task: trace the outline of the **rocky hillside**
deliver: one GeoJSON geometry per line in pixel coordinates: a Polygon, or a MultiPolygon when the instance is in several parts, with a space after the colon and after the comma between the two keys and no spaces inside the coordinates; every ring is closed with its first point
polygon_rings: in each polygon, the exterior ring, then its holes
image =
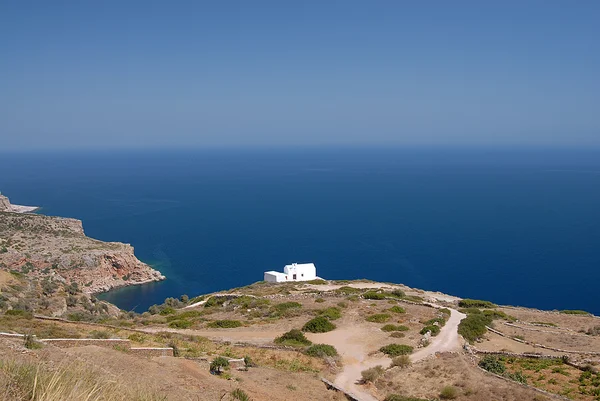
{"type": "Polygon", "coordinates": [[[0,268],[21,273],[29,277],[41,279],[46,278],[65,283],[75,283],[86,293],[94,293],[106,291],[112,288],[162,280],[164,276],[136,258],[131,245],[115,242],[104,242],[87,237],[84,233],[81,220],[32,214],[20,214],[0,211],[0,268]]]}

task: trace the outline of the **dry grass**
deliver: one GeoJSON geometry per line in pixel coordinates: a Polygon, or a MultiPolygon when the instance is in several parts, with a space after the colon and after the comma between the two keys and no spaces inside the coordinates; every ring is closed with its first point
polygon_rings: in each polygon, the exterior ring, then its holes
{"type": "Polygon", "coordinates": [[[101,401],[132,400],[144,401],[165,400],[167,398],[148,390],[137,389],[126,386],[100,372],[79,364],[62,365],[52,370],[42,364],[36,364],[22,360],[8,359],[0,361],[0,398],[9,401],[25,400],[32,401],[51,401],[74,400],[101,401]]]}

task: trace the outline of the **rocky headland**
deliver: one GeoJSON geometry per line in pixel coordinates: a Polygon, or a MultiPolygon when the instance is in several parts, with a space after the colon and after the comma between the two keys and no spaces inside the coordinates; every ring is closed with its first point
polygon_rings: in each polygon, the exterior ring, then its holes
{"type": "Polygon", "coordinates": [[[44,279],[66,283],[76,283],[83,292],[90,294],[107,291],[113,288],[161,280],[165,278],[161,273],[136,258],[132,245],[115,242],[104,242],[85,236],[81,220],[33,214],[25,214],[0,211],[0,268],[9,271],[15,271],[31,278],[44,279]]]}

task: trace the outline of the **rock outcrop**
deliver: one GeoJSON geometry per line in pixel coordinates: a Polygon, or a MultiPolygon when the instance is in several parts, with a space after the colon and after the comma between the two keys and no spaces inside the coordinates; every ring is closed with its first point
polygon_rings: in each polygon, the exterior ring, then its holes
{"type": "Polygon", "coordinates": [[[86,293],[102,292],[118,287],[162,280],[164,276],[136,258],[132,245],[115,242],[104,242],[87,237],[84,233],[81,220],[32,214],[19,214],[0,211],[0,268],[16,271],[37,278],[51,277],[55,280],[68,283],[75,282],[86,293]]]}
{"type": "Polygon", "coordinates": [[[0,194],[0,211],[8,211],[11,209],[11,205],[9,200],[7,197],[0,194]]]}

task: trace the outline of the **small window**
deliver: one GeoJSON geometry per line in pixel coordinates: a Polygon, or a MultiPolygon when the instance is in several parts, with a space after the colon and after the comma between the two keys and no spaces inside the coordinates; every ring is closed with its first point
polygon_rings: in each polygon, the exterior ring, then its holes
{"type": "Polygon", "coordinates": [[[304,277],[304,274],[301,274],[301,277],[304,277]]]}
{"type": "Polygon", "coordinates": [[[297,279],[297,275],[295,273],[293,276],[293,280],[296,280],[297,279]]]}

